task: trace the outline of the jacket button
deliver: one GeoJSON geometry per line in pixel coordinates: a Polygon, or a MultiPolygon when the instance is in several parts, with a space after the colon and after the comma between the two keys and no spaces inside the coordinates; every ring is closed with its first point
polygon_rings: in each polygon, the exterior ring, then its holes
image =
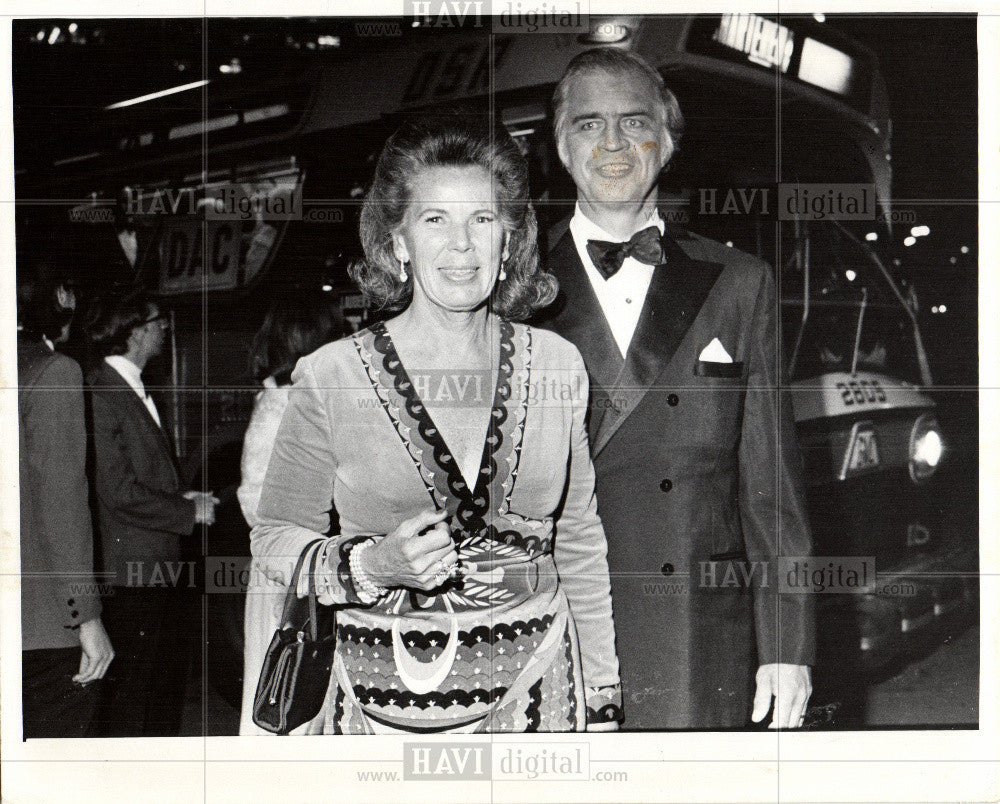
{"type": "Polygon", "coordinates": [[[674,565],[668,562],[663,564],[660,571],[662,575],[666,576],[670,576],[674,571],[674,565]]]}
{"type": "Polygon", "coordinates": [[[71,598],[67,600],[67,604],[70,606],[76,605],[75,604],[75,599],[71,598]]]}
{"type": "Polygon", "coordinates": [[[663,479],[660,484],[660,487],[663,492],[668,492],[672,489],[673,485],[671,479],[663,479]]]}
{"type": "Polygon", "coordinates": [[[669,406],[674,407],[679,404],[679,398],[677,394],[671,393],[667,398],[667,402],[669,406]]]}
{"type": "Polygon", "coordinates": [[[71,616],[74,617],[74,618],[79,616],[79,612],[75,610],[71,612],[71,616]]]}

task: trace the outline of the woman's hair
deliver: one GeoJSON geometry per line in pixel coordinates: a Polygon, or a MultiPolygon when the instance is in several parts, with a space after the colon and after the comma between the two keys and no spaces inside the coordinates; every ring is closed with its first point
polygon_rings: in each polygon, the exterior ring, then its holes
{"type": "Polygon", "coordinates": [[[272,303],[260,328],[253,337],[250,348],[250,368],[257,382],[274,375],[279,385],[286,384],[299,358],[314,351],[329,341],[339,338],[344,334],[343,320],[339,310],[328,296],[305,293],[279,299],[272,303]]]}
{"type": "Polygon", "coordinates": [[[412,183],[420,172],[430,168],[480,166],[492,176],[501,222],[509,238],[507,246],[509,257],[504,266],[507,278],[498,282],[489,299],[493,310],[509,320],[523,320],[555,298],[558,286],[554,277],[539,267],[536,216],[529,197],[527,162],[504,127],[491,124],[485,113],[428,116],[406,123],[389,138],[377,162],[373,182],[361,209],[360,234],[366,259],[349,267],[349,273],[364,295],[367,304],[377,309],[400,310],[408,305],[412,297],[412,277],[400,282],[400,267],[393,250],[393,235],[402,226],[411,198],[412,183]]]}
{"type": "Polygon", "coordinates": [[[149,320],[156,308],[141,289],[131,288],[123,290],[113,290],[95,299],[88,309],[85,326],[88,339],[95,350],[101,357],[125,354],[128,350],[128,341],[134,329],[141,326],[149,320]]]}

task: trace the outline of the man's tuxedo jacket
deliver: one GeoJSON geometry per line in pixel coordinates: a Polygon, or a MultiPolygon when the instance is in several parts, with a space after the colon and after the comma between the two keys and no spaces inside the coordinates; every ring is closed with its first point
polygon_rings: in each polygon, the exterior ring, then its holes
{"type": "Polygon", "coordinates": [[[606,530],[627,729],[744,727],[748,723],[756,665],[775,662],[810,664],[814,653],[813,603],[808,595],[777,594],[779,556],[809,556],[811,540],[800,477],[800,462],[787,390],[781,390],[776,297],[771,269],[758,259],[691,233],[667,229],[665,263],[656,267],[626,359],[622,358],[579,258],[567,221],[551,233],[547,265],[560,281],[559,298],[538,323],[556,330],[580,348],[591,378],[590,442],[596,470],[598,508],[606,530]],[[732,364],[700,362],[700,353],[717,337],[733,360],[732,364]]]}
{"type": "Polygon", "coordinates": [[[79,364],[42,343],[18,336],[18,389],[22,619],[22,642],[24,650],[79,647],[79,625],[100,615],[101,607],[93,573],[94,554],[85,465],[86,449],[83,380],[79,364]]]}
{"type": "MultiPolygon", "coordinates": [[[[191,535],[195,522],[195,502],[184,499],[175,460],[166,434],[154,420],[142,400],[117,371],[103,362],[90,377],[89,406],[93,444],[94,479],[102,570],[115,573],[110,582],[120,586],[132,585],[131,580],[147,579],[153,572],[155,562],[178,561],[181,557],[181,539],[191,535]]],[[[158,572],[165,576],[166,568],[161,566],[158,572]]]]}

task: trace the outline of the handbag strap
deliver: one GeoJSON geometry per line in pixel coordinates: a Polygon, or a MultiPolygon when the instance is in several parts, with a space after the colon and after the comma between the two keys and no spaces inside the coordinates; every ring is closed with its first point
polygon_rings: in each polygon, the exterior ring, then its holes
{"type": "Polygon", "coordinates": [[[315,573],[319,555],[322,551],[322,547],[318,547],[314,551],[310,563],[308,581],[309,619],[312,642],[318,641],[318,625],[317,602],[317,595],[315,585],[315,573]]]}
{"type": "MultiPolygon", "coordinates": [[[[324,539],[316,539],[305,546],[299,556],[291,577],[281,617],[280,627],[284,628],[289,625],[299,629],[300,624],[292,621],[299,606],[298,593],[298,580],[308,551],[321,543],[324,539]]],[[[308,586],[309,608],[309,615],[311,622],[311,633],[314,641],[317,637],[317,608],[315,584],[315,566],[320,549],[318,548],[314,551],[310,567],[308,586]]]]}

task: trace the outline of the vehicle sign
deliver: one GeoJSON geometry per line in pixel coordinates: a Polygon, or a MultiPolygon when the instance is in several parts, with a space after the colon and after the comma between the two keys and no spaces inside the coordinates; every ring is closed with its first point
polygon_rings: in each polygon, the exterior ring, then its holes
{"type": "Polygon", "coordinates": [[[872,422],[858,422],[853,426],[842,468],[840,479],[845,479],[870,470],[878,468],[880,464],[880,457],[878,443],[874,426],[872,422]]]}
{"type": "Polygon", "coordinates": [[[858,371],[855,375],[844,372],[831,372],[812,378],[795,380],[791,384],[790,394],[797,423],[853,414],[870,415],[871,412],[898,409],[931,409],[935,403],[915,386],[887,375],[870,372],[858,371]]]}

